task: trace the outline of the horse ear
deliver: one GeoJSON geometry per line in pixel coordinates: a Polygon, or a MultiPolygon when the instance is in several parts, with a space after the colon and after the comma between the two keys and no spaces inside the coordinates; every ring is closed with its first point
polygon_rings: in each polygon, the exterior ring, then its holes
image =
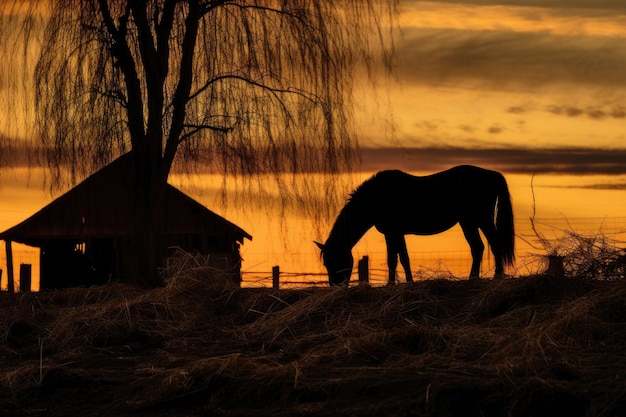
{"type": "Polygon", "coordinates": [[[319,249],[323,251],[325,248],[325,246],[323,244],[316,241],[313,242],[318,246],[319,249]]]}

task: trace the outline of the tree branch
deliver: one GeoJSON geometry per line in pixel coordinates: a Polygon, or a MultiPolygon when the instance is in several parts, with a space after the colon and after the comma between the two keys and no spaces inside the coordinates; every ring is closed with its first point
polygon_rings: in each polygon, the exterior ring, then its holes
{"type": "Polygon", "coordinates": [[[163,156],[165,165],[171,166],[179,144],[179,139],[183,131],[186,114],[186,109],[193,79],[193,65],[195,53],[195,48],[198,36],[200,13],[200,6],[199,2],[190,0],[188,14],[185,20],[185,32],[181,46],[182,53],[177,86],[172,101],[172,121],[167,139],[163,156]]]}
{"type": "Polygon", "coordinates": [[[120,69],[124,75],[124,80],[128,94],[128,99],[126,107],[132,147],[135,149],[140,145],[140,139],[144,136],[143,103],[141,91],[141,85],[139,80],[135,62],[126,38],[126,23],[128,19],[130,11],[130,6],[127,6],[126,13],[120,20],[120,28],[116,27],[110,12],[108,5],[107,0],[98,0],[99,7],[101,12],[104,24],[112,38],[111,55],[117,59],[120,69]]]}
{"type": "Polygon", "coordinates": [[[92,91],[102,96],[110,99],[118,103],[126,108],[128,104],[128,102],[121,89],[113,90],[109,90],[107,91],[99,89],[93,89],[92,91]]]}
{"type": "Polygon", "coordinates": [[[193,100],[212,85],[220,81],[231,79],[241,81],[252,86],[257,87],[270,92],[278,98],[278,94],[294,94],[304,98],[313,103],[317,103],[321,102],[318,96],[306,91],[292,88],[282,88],[272,87],[263,83],[240,75],[232,74],[224,74],[215,77],[209,80],[195,92],[189,96],[188,101],[192,101],[193,100]]]}
{"type": "Polygon", "coordinates": [[[221,6],[226,5],[230,2],[227,0],[214,0],[200,6],[199,11],[200,15],[204,15],[215,9],[221,6]]]}
{"type": "Polygon", "coordinates": [[[188,97],[187,103],[193,100],[212,85],[220,81],[232,79],[233,80],[240,81],[268,92],[274,97],[282,108],[284,113],[290,117],[291,113],[281,97],[279,96],[282,94],[293,94],[303,98],[311,102],[311,103],[325,107],[324,102],[320,97],[310,92],[292,88],[282,88],[272,87],[265,84],[240,75],[232,74],[225,74],[223,75],[217,76],[208,81],[199,89],[188,97]]]}
{"type": "Polygon", "coordinates": [[[157,26],[157,49],[161,55],[161,65],[165,77],[167,74],[167,57],[169,57],[169,46],[170,36],[175,16],[175,12],[177,1],[175,0],[167,0],[164,6],[160,21],[157,26]]]}
{"type": "Polygon", "coordinates": [[[108,4],[106,0],[100,0],[98,1],[103,20],[103,21],[109,33],[114,39],[118,36],[119,32],[112,18],[108,4]]]}
{"type": "Polygon", "coordinates": [[[223,133],[228,133],[234,130],[235,125],[228,127],[223,127],[206,124],[185,124],[184,127],[186,129],[191,128],[192,130],[181,135],[178,141],[179,144],[190,137],[204,130],[209,130],[218,132],[223,133]]]}
{"type": "MultiPolygon", "coordinates": [[[[267,6],[253,5],[246,5],[228,1],[224,1],[222,5],[227,6],[231,6],[236,7],[242,10],[250,9],[268,12],[279,14],[283,16],[287,16],[295,18],[300,21],[304,23],[301,15],[290,11],[267,6]]],[[[312,25],[305,25],[310,27],[312,25]]],[[[302,11],[304,9],[299,9],[302,11]]]]}

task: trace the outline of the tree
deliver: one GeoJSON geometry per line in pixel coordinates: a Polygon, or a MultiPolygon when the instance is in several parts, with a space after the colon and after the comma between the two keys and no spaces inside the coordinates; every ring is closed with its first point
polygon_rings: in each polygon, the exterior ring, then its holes
{"type": "MultiPolygon", "coordinates": [[[[160,226],[153,220],[162,203],[166,181],[176,160],[186,164],[198,160],[204,168],[243,175],[315,172],[335,173],[353,167],[357,157],[357,145],[352,133],[352,91],[355,79],[370,80],[380,62],[389,70],[393,54],[392,30],[397,0],[49,0],[49,7],[42,7],[40,0],[19,0],[0,8],[0,15],[22,15],[22,35],[32,43],[41,32],[41,44],[34,69],[35,125],[37,131],[34,148],[43,154],[54,186],[73,182],[129,150],[134,158],[136,200],[133,205],[136,222],[136,251],[145,262],[135,283],[151,286],[158,283],[154,242],[160,226]],[[38,33],[37,21],[44,28],[38,33]]],[[[29,43],[14,43],[7,47],[12,52],[29,43]]],[[[7,18],[0,23],[0,36],[6,32],[7,18]]]]}

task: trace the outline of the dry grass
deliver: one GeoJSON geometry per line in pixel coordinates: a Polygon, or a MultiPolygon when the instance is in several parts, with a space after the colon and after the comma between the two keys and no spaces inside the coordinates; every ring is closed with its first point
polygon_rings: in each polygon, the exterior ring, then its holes
{"type": "Polygon", "coordinates": [[[297,290],[235,289],[218,272],[190,263],[170,274],[167,287],[147,291],[117,284],[100,287],[15,295],[0,293],[0,411],[16,416],[89,414],[103,416],[149,415],[186,416],[312,416],[322,415],[467,416],[618,416],[626,413],[626,282],[573,279],[537,276],[501,281],[473,281],[431,280],[390,287],[317,288],[297,290]]]}

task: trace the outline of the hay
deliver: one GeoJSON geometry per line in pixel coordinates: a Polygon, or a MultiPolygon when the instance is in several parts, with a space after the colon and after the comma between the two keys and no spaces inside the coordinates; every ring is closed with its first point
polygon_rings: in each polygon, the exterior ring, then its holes
{"type": "Polygon", "coordinates": [[[0,407],[13,415],[66,415],[78,412],[105,416],[152,415],[304,416],[309,415],[413,415],[417,416],[552,415],[559,411],[571,416],[618,416],[626,412],[626,282],[532,276],[513,280],[489,281],[428,280],[416,283],[386,287],[316,288],[298,290],[236,289],[214,271],[187,261],[187,266],[172,275],[165,287],[147,291],[117,284],[91,288],[29,294],[0,294],[0,356],[0,407]]]}

